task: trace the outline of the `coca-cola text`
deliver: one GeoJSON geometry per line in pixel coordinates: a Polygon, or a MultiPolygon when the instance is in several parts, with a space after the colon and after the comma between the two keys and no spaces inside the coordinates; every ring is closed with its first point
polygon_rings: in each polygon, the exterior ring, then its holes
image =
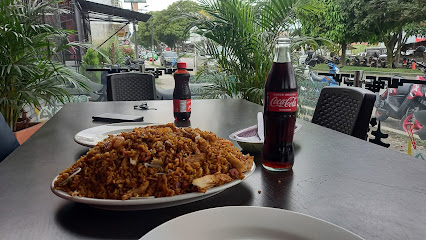
{"type": "Polygon", "coordinates": [[[297,109],[297,92],[284,93],[280,93],[271,92],[267,93],[269,94],[268,99],[270,99],[269,102],[269,106],[268,110],[270,111],[279,112],[295,112],[297,109]]]}

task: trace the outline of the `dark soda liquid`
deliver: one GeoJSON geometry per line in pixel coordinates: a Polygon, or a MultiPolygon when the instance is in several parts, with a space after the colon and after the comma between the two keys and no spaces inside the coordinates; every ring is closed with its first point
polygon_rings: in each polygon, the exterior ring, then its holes
{"type": "Polygon", "coordinates": [[[287,171],[292,169],[293,165],[293,163],[280,163],[265,161],[263,161],[263,165],[266,169],[274,171],[287,171]]]}
{"type": "Polygon", "coordinates": [[[181,112],[174,112],[174,115],[175,121],[186,121],[190,119],[191,112],[179,113],[181,112]]]}
{"type": "Polygon", "coordinates": [[[262,155],[263,163],[264,167],[270,170],[283,171],[291,169],[294,163],[294,155],[293,138],[295,122],[295,114],[283,115],[280,113],[271,112],[264,115],[265,126],[265,141],[263,146],[262,155]]]}
{"type": "Polygon", "coordinates": [[[264,120],[265,128],[264,126],[265,139],[262,151],[262,159],[263,165],[266,169],[276,171],[285,171],[291,169],[294,163],[294,155],[293,138],[296,119],[296,112],[274,112],[268,110],[269,98],[269,92],[297,92],[297,84],[291,63],[276,63],[274,62],[270,71],[265,87],[264,120]]]}
{"type": "MultiPolygon", "coordinates": [[[[190,99],[191,99],[191,94],[189,86],[189,80],[190,76],[189,72],[185,69],[179,69],[174,73],[175,85],[174,91],[173,94],[173,99],[185,100],[190,99]]],[[[191,113],[191,111],[185,112],[175,112],[174,110],[174,117],[176,121],[185,121],[189,120],[191,113]]]]}

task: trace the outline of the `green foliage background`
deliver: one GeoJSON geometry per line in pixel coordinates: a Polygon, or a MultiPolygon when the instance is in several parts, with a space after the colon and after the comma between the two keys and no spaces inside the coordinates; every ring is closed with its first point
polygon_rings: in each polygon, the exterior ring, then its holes
{"type": "Polygon", "coordinates": [[[55,7],[56,2],[52,1],[30,0],[2,0],[0,3],[0,110],[10,127],[15,131],[15,125],[22,110],[24,105],[29,105],[33,107],[39,106],[41,101],[49,103],[56,101],[64,102],[65,100],[69,100],[69,94],[59,85],[72,84],[78,87],[86,87],[83,83],[72,78],[70,71],[54,59],[61,59],[55,55],[63,50],[67,50],[76,44],[67,42],[67,36],[73,32],[70,31],[57,29],[40,21],[42,14],[53,13],[60,10],[55,7]]]}
{"type": "MultiPolygon", "coordinates": [[[[214,84],[206,87],[206,96],[217,98],[242,98],[257,103],[262,104],[264,93],[264,86],[266,78],[272,65],[275,41],[279,34],[288,31],[294,20],[294,14],[292,10],[297,1],[287,0],[250,1],[238,0],[225,0],[221,1],[209,0],[198,1],[203,11],[192,15],[193,21],[192,26],[196,27],[198,33],[208,39],[197,46],[200,50],[210,56],[218,64],[217,72],[207,71],[203,75],[208,75],[214,84]]],[[[293,44],[296,49],[300,43],[313,41],[313,38],[301,38],[293,37],[293,44]]],[[[296,76],[299,80],[303,80],[303,70],[295,68],[296,76]]],[[[297,62],[296,58],[293,63],[297,62]]]]}
{"type": "Polygon", "coordinates": [[[154,43],[156,47],[162,42],[166,44],[170,47],[175,47],[175,45],[180,43],[189,37],[189,32],[186,31],[192,20],[186,16],[186,13],[196,12],[199,10],[198,6],[195,2],[187,0],[181,0],[172,4],[165,10],[154,12],[149,12],[152,16],[148,22],[139,22],[138,27],[138,43],[145,47],[150,49],[152,44],[152,30],[154,35],[154,43]]]}
{"type": "Polygon", "coordinates": [[[426,19],[426,2],[423,0],[371,0],[367,1],[363,0],[306,0],[308,4],[316,7],[308,9],[301,9],[301,11],[297,11],[297,16],[300,21],[302,32],[310,36],[320,36],[340,44],[342,51],[342,59],[345,59],[345,55],[346,45],[353,42],[367,42],[374,43],[383,42],[387,49],[387,62],[389,63],[399,57],[399,53],[409,36],[419,34],[426,34],[424,26],[426,19]],[[404,30],[406,34],[402,34],[404,30]]]}
{"type": "Polygon", "coordinates": [[[88,49],[83,57],[83,61],[80,69],[80,73],[82,74],[91,80],[91,81],[100,83],[100,79],[101,73],[99,72],[94,72],[85,70],[90,67],[94,67],[99,66],[101,62],[99,53],[92,49],[88,49]]]}

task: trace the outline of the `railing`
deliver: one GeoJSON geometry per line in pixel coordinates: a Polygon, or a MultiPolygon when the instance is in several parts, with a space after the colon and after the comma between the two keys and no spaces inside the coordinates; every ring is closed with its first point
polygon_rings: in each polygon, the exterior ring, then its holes
{"type": "MultiPolygon", "coordinates": [[[[107,71],[110,73],[128,72],[133,71],[139,71],[143,73],[152,73],[155,77],[156,78],[163,75],[163,71],[165,75],[166,74],[172,74],[178,69],[176,68],[166,68],[162,67],[156,68],[150,67],[152,68],[145,68],[144,65],[139,65],[139,67],[135,67],[121,66],[115,67],[95,68],[87,68],[86,71],[107,71]]],[[[191,68],[187,68],[188,71],[193,71],[193,69],[191,68]]]]}
{"type": "Polygon", "coordinates": [[[341,85],[343,83],[348,86],[352,86],[360,84],[365,84],[365,88],[373,92],[378,92],[386,87],[391,88],[397,88],[405,83],[420,84],[426,84],[426,81],[412,79],[408,79],[400,76],[387,77],[379,76],[371,76],[367,75],[364,79],[357,79],[355,74],[343,74],[321,73],[317,73],[320,75],[331,76],[337,82],[341,85]]]}

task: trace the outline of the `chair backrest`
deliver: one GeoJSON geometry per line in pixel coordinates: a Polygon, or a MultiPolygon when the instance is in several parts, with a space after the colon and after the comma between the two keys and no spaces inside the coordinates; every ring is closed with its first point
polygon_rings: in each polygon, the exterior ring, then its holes
{"type": "Polygon", "coordinates": [[[9,126],[6,122],[2,114],[0,112],[0,162],[1,162],[12,152],[20,145],[15,136],[13,132],[9,126]]]}
{"type": "Polygon", "coordinates": [[[151,100],[156,100],[157,96],[156,95],[155,78],[152,74],[144,73],[130,72],[125,73],[121,73],[111,74],[107,76],[107,101],[128,101],[151,100]]]}
{"type": "Polygon", "coordinates": [[[367,137],[367,133],[372,112],[376,96],[373,92],[365,89],[354,87],[347,87],[337,86],[335,87],[324,87],[322,90],[319,98],[316,107],[312,120],[313,123],[356,137],[365,140],[367,137]]]}

